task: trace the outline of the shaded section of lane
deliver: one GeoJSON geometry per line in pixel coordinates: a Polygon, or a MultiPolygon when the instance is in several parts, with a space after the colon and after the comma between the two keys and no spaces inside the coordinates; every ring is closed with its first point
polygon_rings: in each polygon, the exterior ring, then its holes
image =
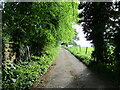
{"type": "MultiPolygon", "coordinates": [[[[43,79],[48,83],[44,83],[42,84],[46,84],[42,86],[45,88],[108,88],[113,87],[112,83],[107,80],[106,80],[90,70],[81,62],[76,58],[68,51],[62,48],[55,62],[53,63],[55,64],[54,68],[53,68],[45,75],[44,75],[43,79]]],[[[41,83],[37,83],[39,84],[35,87],[41,87],[41,83]]]]}

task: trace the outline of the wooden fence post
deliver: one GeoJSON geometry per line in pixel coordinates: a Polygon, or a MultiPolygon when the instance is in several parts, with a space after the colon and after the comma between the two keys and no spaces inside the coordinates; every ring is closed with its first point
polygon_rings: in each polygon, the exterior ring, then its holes
{"type": "Polygon", "coordinates": [[[81,46],[79,44],[79,50],[81,53],[81,46]]]}
{"type": "Polygon", "coordinates": [[[86,51],[85,54],[87,54],[88,48],[89,47],[86,47],[86,51]]]}

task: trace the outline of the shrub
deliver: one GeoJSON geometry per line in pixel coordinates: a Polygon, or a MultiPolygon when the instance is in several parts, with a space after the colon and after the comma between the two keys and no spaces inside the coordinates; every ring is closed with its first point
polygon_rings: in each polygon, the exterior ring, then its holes
{"type": "Polygon", "coordinates": [[[33,59],[35,60],[28,62],[22,62],[18,64],[15,64],[10,61],[7,61],[6,64],[5,68],[3,68],[3,73],[2,71],[3,79],[3,83],[2,85],[3,89],[24,89],[30,87],[33,83],[35,81],[39,78],[39,76],[46,72],[49,67],[55,59],[57,54],[58,54],[59,48],[55,49],[57,48],[54,48],[49,55],[45,55],[45,54],[40,57],[36,56],[32,56],[32,60],[33,59]]]}

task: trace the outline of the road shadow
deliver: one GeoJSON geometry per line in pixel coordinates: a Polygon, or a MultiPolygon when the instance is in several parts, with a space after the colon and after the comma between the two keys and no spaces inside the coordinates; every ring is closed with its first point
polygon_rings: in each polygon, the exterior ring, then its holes
{"type": "Polygon", "coordinates": [[[102,77],[93,71],[87,68],[85,68],[82,72],[77,75],[74,75],[72,80],[71,81],[65,88],[95,88],[99,89],[110,88],[118,88],[118,87],[114,85],[114,84],[103,77],[102,77]]]}

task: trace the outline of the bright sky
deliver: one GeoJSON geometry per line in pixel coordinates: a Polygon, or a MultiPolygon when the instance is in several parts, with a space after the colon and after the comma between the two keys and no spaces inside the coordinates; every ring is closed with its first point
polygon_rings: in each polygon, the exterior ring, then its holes
{"type": "Polygon", "coordinates": [[[80,45],[82,47],[91,47],[92,43],[91,45],[90,41],[87,41],[85,37],[85,33],[84,35],[82,27],[81,25],[76,25],[78,24],[72,26],[74,27],[72,28],[76,29],[76,30],[78,33],[79,40],[77,42],[76,40],[74,41],[78,44],[76,45],[80,45]]]}

